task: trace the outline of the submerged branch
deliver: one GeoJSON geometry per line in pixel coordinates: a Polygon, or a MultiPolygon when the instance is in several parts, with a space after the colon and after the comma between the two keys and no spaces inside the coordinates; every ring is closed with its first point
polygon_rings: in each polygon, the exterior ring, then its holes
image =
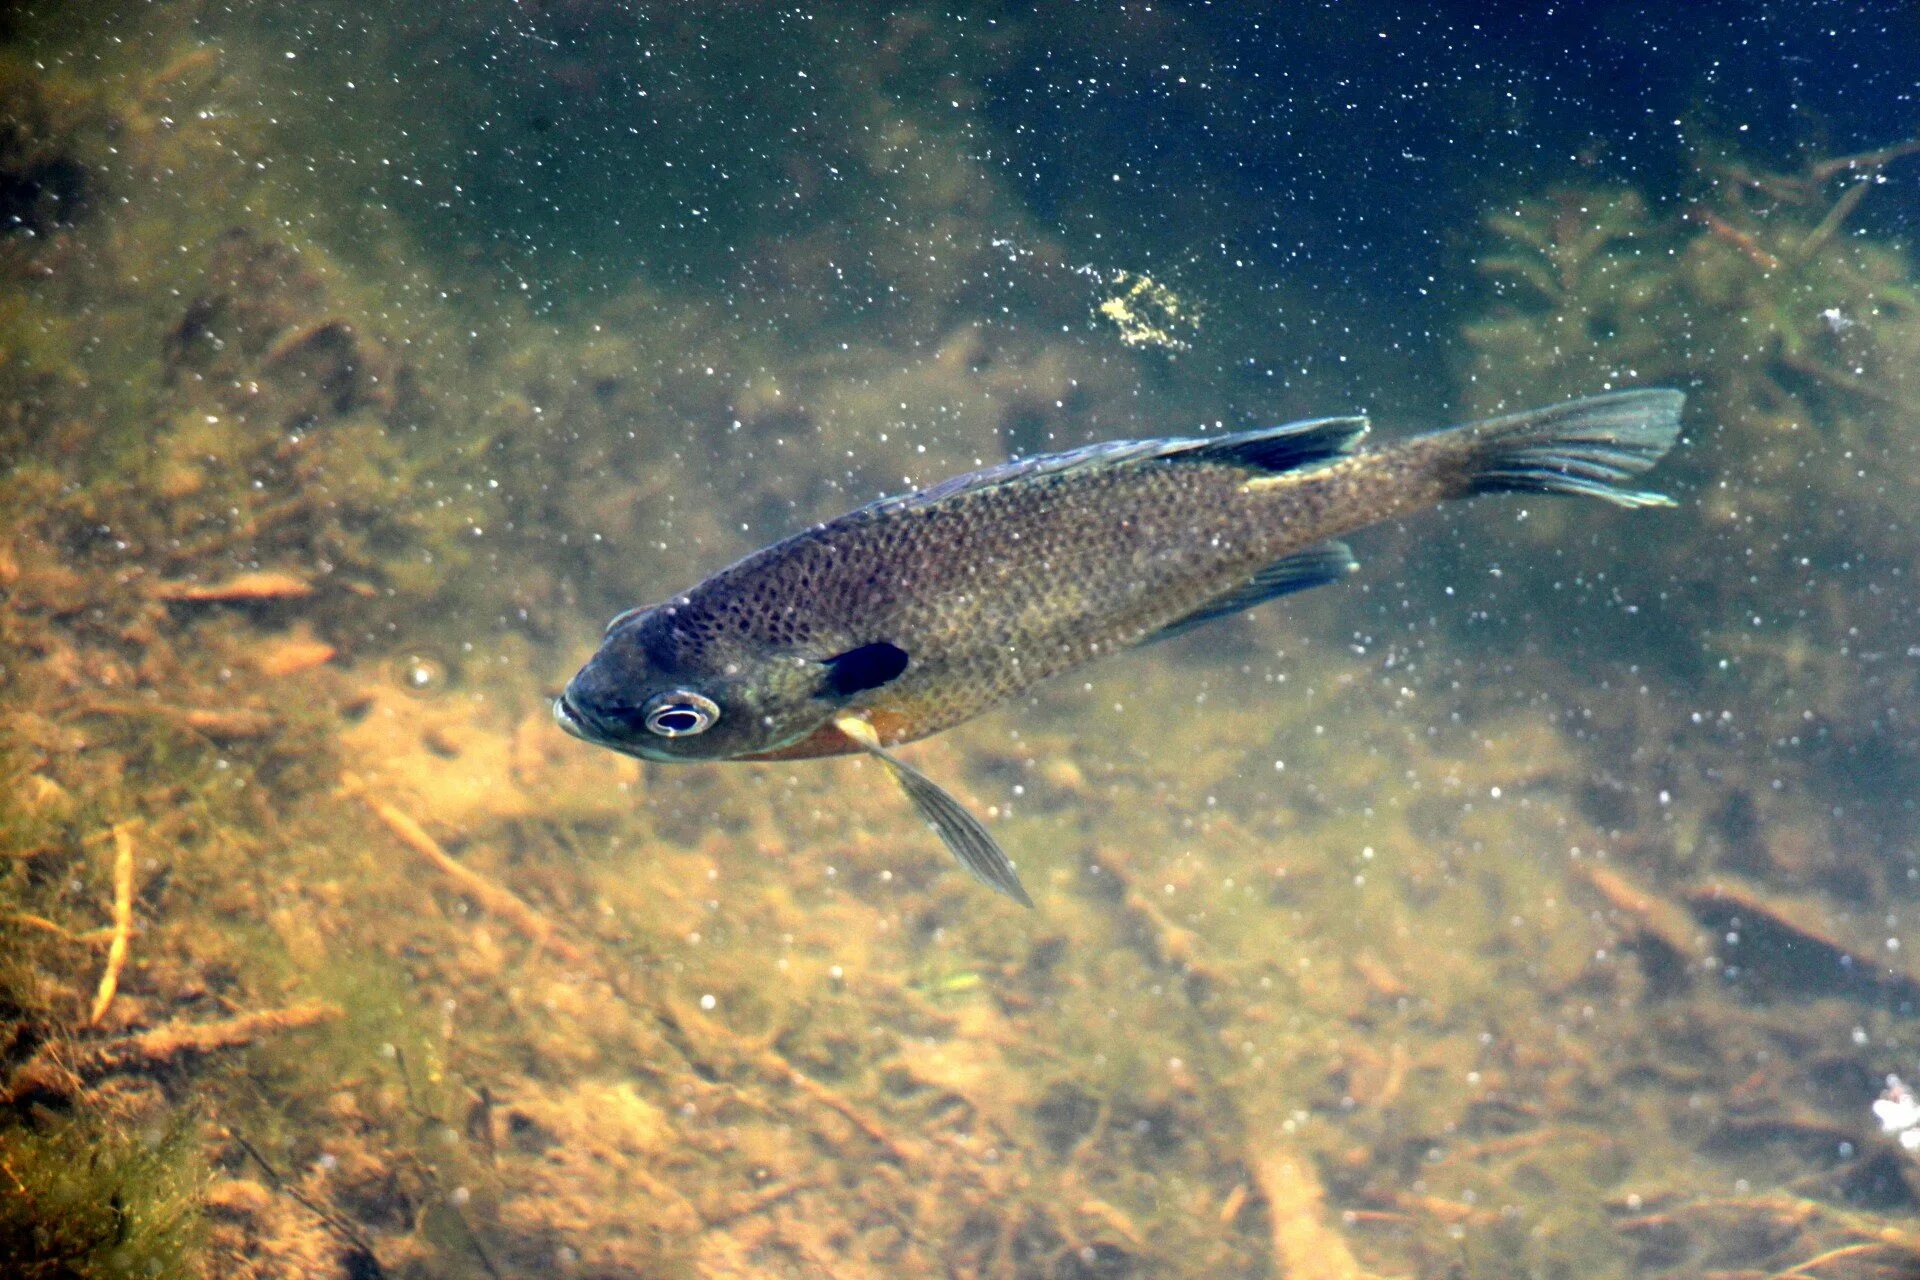
{"type": "Polygon", "coordinates": [[[88,1025],[98,1025],[116,994],[120,976],[128,955],[132,924],[133,880],[135,855],[130,829],[126,822],[113,826],[112,835],[115,847],[114,880],[115,889],[112,932],[107,960],[88,1019],[88,1025]]]}
{"type": "Polygon", "coordinates": [[[359,794],[374,814],[403,845],[414,851],[476,901],[482,909],[508,923],[536,945],[572,964],[589,964],[588,955],[558,932],[554,924],[519,896],[454,859],[417,821],[396,807],[365,792],[355,780],[348,780],[348,789],[359,794]]]}
{"type": "Polygon", "coordinates": [[[91,1042],[48,1042],[14,1073],[0,1093],[0,1104],[11,1104],[30,1096],[72,1097],[94,1080],[122,1072],[159,1069],[186,1058],[202,1056],[221,1050],[244,1047],[265,1036],[331,1022],[343,1016],[342,1010],[331,1004],[312,1002],[275,1010],[266,1010],[206,1023],[175,1022],[132,1035],[91,1042]]]}
{"type": "Polygon", "coordinates": [[[1817,183],[1844,172],[1876,169],[1901,158],[1920,153],[1920,138],[1906,141],[1871,151],[1850,156],[1832,158],[1815,164],[1809,169],[1809,174],[1817,183]]]}
{"type": "Polygon", "coordinates": [[[1370,1275],[1360,1264],[1343,1238],[1323,1221],[1324,1188],[1303,1153],[1282,1150],[1258,1154],[1249,1161],[1257,1187],[1268,1204],[1276,1271],[1292,1280],[1370,1280],[1370,1275]]]}

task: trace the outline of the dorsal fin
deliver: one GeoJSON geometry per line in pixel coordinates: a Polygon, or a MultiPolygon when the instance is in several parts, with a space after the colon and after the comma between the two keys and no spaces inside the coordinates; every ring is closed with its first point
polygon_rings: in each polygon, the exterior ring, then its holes
{"type": "Polygon", "coordinates": [[[927,506],[956,495],[988,489],[1026,479],[1064,475],[1102,467],[1115,467],[1145,462],[1206,463],[1239,467],[1270,474],[1341,457],[1368,431],[1368,419],[1362,416],[1308,420],[1212,438],[1193,437],[1101,442],[1062,452],[1005,462],[953,477],[917,492],[875,500],[848,514],[858,518],[927,506]]]}
{"type": "Polygon", "coordinates": [[[1278,560],[1238,586],[1206,603],[1193,612],[1148,635],[1140,643],[1154,643],[1180,635],[1213,620],[1262,604],[1278,597],[1337,581],[1358,567],[1347,544],[1331,541],[1278,560]]]}
{"type": "Polygon", "coordinates": [[[1191,448],[1175,456],[1177,461],[1208,462],[1238,466],[1269,473],[1283,472],[1346,455],[1370,427],[1365,415],[1310,420],[1235,434],[1212,440],[1193,441],[1191,448]]]}

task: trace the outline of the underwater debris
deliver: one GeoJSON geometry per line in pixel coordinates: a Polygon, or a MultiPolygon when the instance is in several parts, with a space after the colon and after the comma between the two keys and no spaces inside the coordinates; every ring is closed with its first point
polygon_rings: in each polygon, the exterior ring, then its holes
{"type": "Polygon", "coordinates": [[[210,583],[183,581],[161,581],[150,584],[146,592],[151,598],[171,603],[245,603],[304,599],[313,595],[316,589],[310,580],[301,575],[285,571],[254,571],[210,583]]]}
{"type": "Polygon", "coordinates": [[[1710,954],[1700,931],[1681,906],[1637,883],[1625,873],[1586,860],[1572,865],[1573,874],[1593,889],[1612,908],[1627,918],[1640,937],[1651,941],[1683,960],[1700,960],[1710,954]]]}
{"type": "Polygon", "coordinates": [[[211,708],[183,707],[157,702],[134,702],[85,699],[77,705],[84,713],[160,720],[202,735],[215,742],[230,742],[264,738],[274,731],[279,722],[269,713],[248,708],[211,708]]]}
{"type": "Polygon", "coordinates": [[[1207,960],[1198,933],[1173,921],[1152,894],[1143,889],[1115,850],[1095,850],[1087,856],[1087,871],[1100,877],[1100,900],[1112,903],[1122,927],[1122,936],[1151,966],[1182,976],[1194,992],[1229,985],[1229,977],[1207,960]]]}
{"type": "Polygon", "coordinates": [[[842,1093],[799,1068],[772,1046],[744,1043],[718,1023],[684,1006],[673,1009],[671,1017],[682,1034],[694,1033],[703,1051],[735,1057],[767,1080],[789,1086],[812,1101],[832,1111],[852,1125],[865,1138],[903,1168],[912,1168],[924,1162],[924,1154],[918,1145],[898,1135],[882,1121],[845,1097],[842,1093]]]}
{"type": "Polygon", "coordinates": [[[1130,347],[1152,347],[1174,352],[1184,352],[1191,348],[1190,336],[1198,331],[1201,312],[1175,291],[1144,273],[1115,270],[1109,273],[1094,273],[1106,286],[1119,291],[1110,294],[1097,305],[1096,313],[1117,327],[1123,344],[1130,347]]]}
{"type": "Polygon", "coordinates": [[[1256,1154],[1249,1162],[1254,1180],[1267,1204],[1271,1224],[1273,1255],[1277,1273],[1291,1280],[1370,1280],[1370,1273],[1363,1268],[1342,1236],[1323,1221],[1324,1188],[1303,1152],[1277,1149],[1256,1154]]]}
{"type": "Polygon", "coordinates": [[[401,844],[422,857],[482,908],[515,928],[538,948],[548,950],[572,964],[587,963],[588,955],[558,931],[554,924],[520,897],[453,858],[416,820],[396,807],[367,793],[359,780],[349,776],[342,781],[343,791],[358,795],[401,844]]]}
{"type": "Polygon", "coordinates": [[[1697,1250],[1696,1259],[1704,1264],[1717,1247],[1752,1259],[1757,1245],[1772,1244],[1765,1254],[1788,1251],[1808,1240],[1816,1252],[1770,1273],[1774,1277],[1801,1277],[1817,1273],[1817,1265],[1841,1257],[1853,1257],[1883,1251],[1890,1255],[1880,1274],[1911,1275],[1920,1263],[1920,1233],[1863,1213],[1800,1196],[1775,1194],[1728,1197],[1706,1197],[1644,1212],[1638,1195],[1627,1201],[1628,1212],[1615,1217],[1614,1228],[1623,1235],[1651,1246],[1656,1253],[1670,1255],[1678,1251],[1697,1250]],[[1830,1244],[1836,1234],[1846,1243],[1830,1244]]]}
{"type": "Polygon", "coordinates": [[[296,674],[327,664],[337,656],[338,649],[333,645],[304,634],[293,634],[274,639],[262,645],[253,658],[254,666],[261,674],[270,678],[279,678],[296,674]]]}
{"type": "Polygon", "coordinates": [[[117,990],[120,975],[127,958],[131,931],[135,853],[130,829],[127,823],[119,823],[112,828],[112,838],[115,849],[113,922],[108,957],[87,1021],[88,1025],[98,1025],[111,1003],[117,990]]]}
{"type": "Polygon", "coordinates": [[[94,1041],[48,1042],[13,1072],[0,1092],[0,1105],[16,1105],[29,1098],[70,1098],[93,1081],[122,1072],[155,1070],[185,1059],[246,1046],[268,1036],[317,1026],[343,1017],[340,1007],[322,1002],[311,1002],[274,1010],[266,1010],[208,1022],[175,1022],[130,1035],[94,1041]]]}
{"type": "Polygon", "coordinates": [[[1387,1000],[1397,1000],[1409,994],[1412,988],[1392,968],[1369,950],[1363,949],[1354,953],[1350,958],[1351,967],[1374,995],[1387,1000]]]}
{"type": "Polygon", "coordinates": [[[236,1272],[250,1280],[265,1280],[282,1275],[340,1274],[348,1280],[384,1280],[386,1273],[372,1239],[353,1219],[297,1186],[241,1133],[230,1128],[225,1136],[266,1176],[267,1186],[238,1176],[208,1186],[204,1203],[214,1223],[209,1242],[212,1253],[226,1252],[229,1262],[244,1264],[236,1272]],[[286,1204],[292,1204],[310,1216],[311,1223],[287,1222],[286,1204]]]}

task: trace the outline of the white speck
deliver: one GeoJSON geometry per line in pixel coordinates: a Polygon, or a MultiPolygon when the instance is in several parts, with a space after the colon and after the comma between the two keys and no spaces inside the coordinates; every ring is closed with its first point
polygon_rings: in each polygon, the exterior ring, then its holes
{"type": "Polygon", "coordinates": [[[1879,1100],[1872,1104],[1872,1110],[1885,1133],[1896,1134],[1902,1147],[1908,1150],[1920,1150],[1920,1099],[1898,1076],[1890,1075],[1886,1077],[1886,1088],[1879,1100]]]}
{"type": "Polygon", "coordinates": [[[712,1011],[717,1005],[717,1001],[715,996],[709,992],[701,996],[699,1000],[700,1008],[705,1011],[712,1011]]]}

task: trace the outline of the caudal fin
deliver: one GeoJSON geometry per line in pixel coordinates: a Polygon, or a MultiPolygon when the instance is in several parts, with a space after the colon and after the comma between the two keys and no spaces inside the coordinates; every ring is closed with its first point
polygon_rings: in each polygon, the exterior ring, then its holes
{"type": "Polygon", "coordinates": [[[1635,389],[1590,397],[1539,410],[1486,421],[1446,433],[1459,440],[1461,465],[1456,496],[1498,492],[1557,493],[1593,497],[1626,508],[1674,505],[1664,493],[1630,488],[1623,484],[1653,467],[1677,441],[1684,393],[1668,389],[1635,389]]]}

